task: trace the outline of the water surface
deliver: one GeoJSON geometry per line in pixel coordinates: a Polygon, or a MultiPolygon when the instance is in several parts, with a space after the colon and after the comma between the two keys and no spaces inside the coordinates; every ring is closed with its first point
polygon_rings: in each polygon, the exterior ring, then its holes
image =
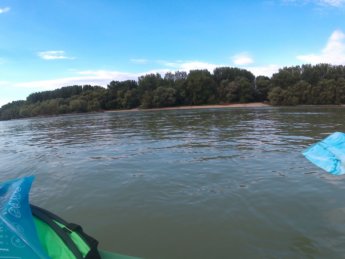
{"type": "Polygon", "coordinates": [[[0,122],[0,181],[32,174],[37,176],[31,195],[31,201],[62,216],[67,220],[83,225],[85,230],[99,240],[101,248],[148,258],[341,258],[345,253],[345,177],[328,175],[308,162],[301,154],[302,149],[336,131],[345,131],[344,118],[344,108],[324,107],[290,108],[243,108],[107,113],[40,118],[0,122]]]}

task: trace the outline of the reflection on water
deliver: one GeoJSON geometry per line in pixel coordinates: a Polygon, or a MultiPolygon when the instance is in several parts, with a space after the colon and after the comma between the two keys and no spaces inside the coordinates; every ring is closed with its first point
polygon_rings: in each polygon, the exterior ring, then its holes
{"type": "Polygon", "coordinates": [[[77,115],[0,122],[0,143],[1,181],[29,174],[37,175],[31,198],[35,203],[59,214],[67,219],[84,225],[87,231],[99,239],[103,248],[150,258],[299,258],[303,257],[338,258],[344,254],[345,225],[343,221],[345,214],[343,197],[345,177],[336,177],[325,174],[302,157],[301,150],[335,131],[345,131],[343,108],[321,107],[293,108],[265,108],[246,108],[108,113],[77,115]]]}

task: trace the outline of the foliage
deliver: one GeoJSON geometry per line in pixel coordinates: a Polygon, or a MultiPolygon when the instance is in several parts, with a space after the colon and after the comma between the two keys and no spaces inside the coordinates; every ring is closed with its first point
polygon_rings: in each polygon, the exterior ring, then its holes
{"type": "Polygon", "coordinates": [[[176,100],[176,92],[174,88],[170,87],[158,87],[153,93],[152,106],[155,107],[161,107],[172,106],[175,104],[176,100]]]}
{"type": "Polygon", "coordinates": [[[215,81],[219,84],[221,81],[225,80],[234,81],[236,78],[241,77],[245,78],[251,83],[253,83],[255,79],[255,76],[249,71],[248,70],[231,67],[219,67],[221,68],[216,68],[213,72],[213,76],[215,81]]]}
{"type": "Polygon", "coordinates": [[[88,85],[82,86],[78,85],[68,86],[51,91],[36,92],[29,95],[25,101],[15,101],[0,107],[0,119],[5,120],[38,116],[56,115],[60,114],[99,111],[115,109],[150,108],[183,105],[201,105],[206,104],[263,101],[269,101],[272,105],[327,104],[345,104],[345,67],[325,64],[286,67],[281,69],[270,77],[260,76],[256,77],[250,72],[244,69],[229,67],[216,68],[212,74],[207,70],[193,70],[188,73],[179,71],[166,73],[163,78],[160,74],[149,74],[138,77],[138,81],[131,80],[121,81],[111,81],[106,88],[88,85]]]}
{"type": "Polygon", "coordinates": [[[185,89],[184,98],[186,104],[195,105],[206,104],[214,102],[216,91],[216,84],[211,74],[208,70],[192,70],[187,77],[184,87],[185,89]]]}
{"type": "Polygon", "coordinates": [[[255,82],[256,96],[257,94],[256,99],[259,101],[267,101],[268,99],[268,97],[267,96],[269,91],[271,90],[272,86],[270,78],[269,78],[265,76],[257,76],[255,82]]]}
{"type": "Polygon", "coordinates": [[[303,104],[320,105],[341,104],[345,104],[345,67],[341,65],[339,66],[335,66],[327,64],[319,64],[314,66],[310,65],[304,65],[280,69],[278,73],[274,74],[271,79],[268,94],[268,99],[272,105],[296,105],[303,104]]]}

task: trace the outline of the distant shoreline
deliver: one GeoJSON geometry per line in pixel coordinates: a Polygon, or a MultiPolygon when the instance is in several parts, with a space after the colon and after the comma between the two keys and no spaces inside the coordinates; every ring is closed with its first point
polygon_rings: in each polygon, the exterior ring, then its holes
{"type": "Polygon", "coordinates": [[[252,103],[240,103],[232,104],[212,105],[202,105],[184,106],[166,107],[158,108],[154,108],[142,109],[138,108],[122,110],[106,110],[103,112],[128,112],[147,111],[154,111],[175,110],[181,110],[202,109],[209,109],[230,108],[244,108],[249,107],[254,108],[263,107],[267,107],[271,106],[271,105],[261,102],[256,102],[252,103]]]}

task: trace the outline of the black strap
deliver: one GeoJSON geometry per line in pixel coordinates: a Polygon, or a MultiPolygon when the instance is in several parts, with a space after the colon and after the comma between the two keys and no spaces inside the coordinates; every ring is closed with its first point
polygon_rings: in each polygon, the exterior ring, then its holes
{"type": "Polygon", "coordinates": [[[81,238],[89,245],[90,249],[90,250],[86,256],[85,259],[101,259],[97,248],[98,246],[98,241],[85,233],[80,225],[72,223],[68,223],[66,226],[66,228],[70,231],[72,231],[78,233],[81,238]]]}
{"type": "MultiPolygon", "coordinates": [[[[54,221],[56,219],[60,219],[60,218],[53,214],[45,210],[34,205],[31,205],[32,214],[39,219],[49,225],[57,234],[60,237],[76,258],[77,259],[83,259],[83,257],[81,253],[66,231],[65,231],[57,225],[54,221]]],[[[64,223],[62,223],[66,221],[62,220],[61,224],[65,224],[64,223]]]]}
{"type": "Polygon", "coordinates": [[[49,211],[35,205],[31,204],[30,203],[31,210],[33,207],[36,211],[38,210],[45,214],[50,218],[53,220],[58,222],[64,225],[66,225],[70,224],[63,219],[49,211]]]}

